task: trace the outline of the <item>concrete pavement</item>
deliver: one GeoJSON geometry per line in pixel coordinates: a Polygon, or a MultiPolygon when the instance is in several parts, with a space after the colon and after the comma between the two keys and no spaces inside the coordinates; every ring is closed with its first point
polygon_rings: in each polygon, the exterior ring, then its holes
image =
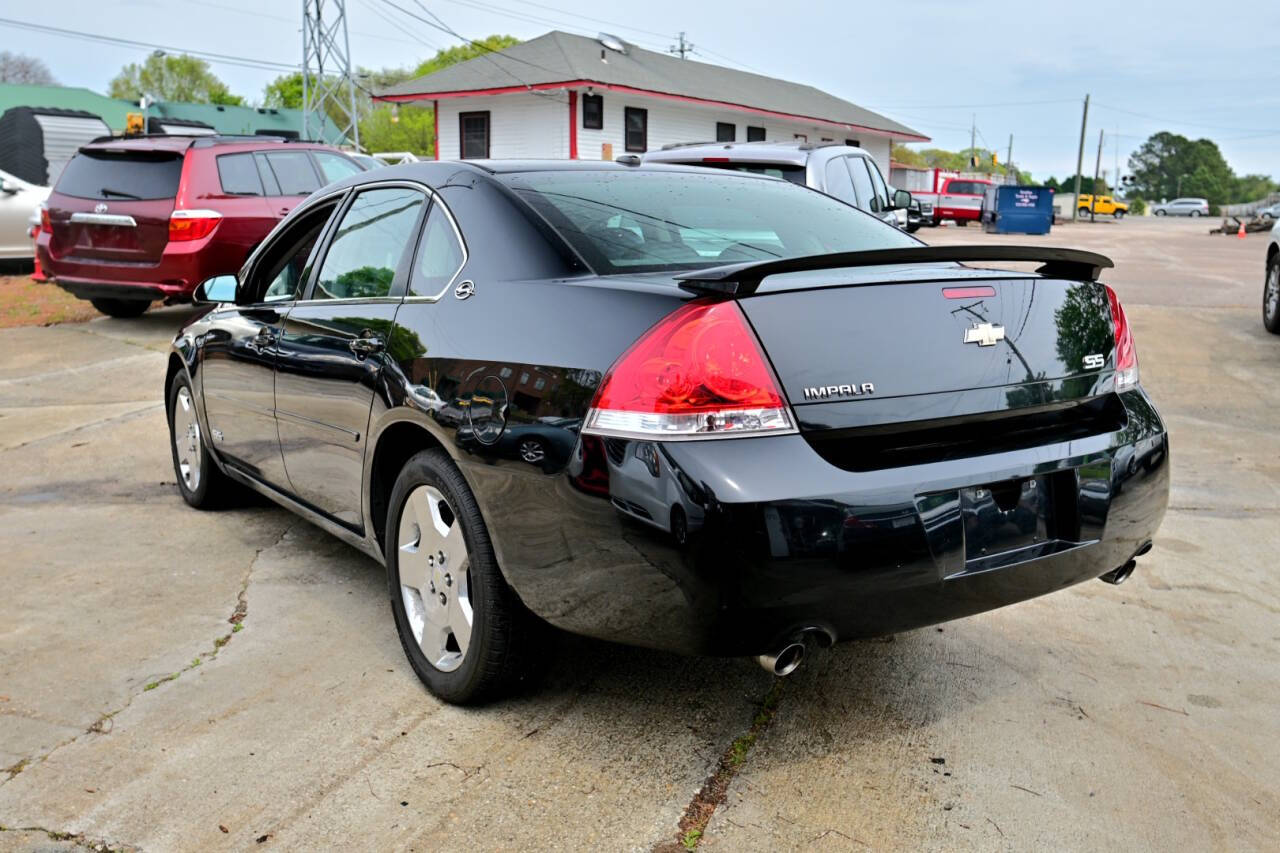
{"type": "MultiPolygon", "coordinates": [[[[1204,223],[1133,220],[1057,229],[1047,243],[1095,248],[1118,259],[1112,282],[1134,322],[1143,379],[1171,426],[1174,496],[1155,548],[1123,588],[1093,583],[991,614],[818,654],[775,693],[776,711],[759,713],[775,682],[748,661],[682,658],[565,637],[547,682],[537,693],[480,710],[451,709],[425,694],[404,659],[392,626],[381,568],[289,514],[266,505],[208,514],[187,509],[174,488],[161,400],[165,344],[187,312],[169,308],[136,320],[0,332],[0,768],[0,851],[93,844],[150,850],[354,847],[404,849],[649,849],[676,841],[683,814],[714,809],[699,842],[705,850],[846,849],[1209,848],[1276,849],[1280,834],[1280,575],[1279,337],[1266,334],[1260,320],[1262,238],[1207,237],[1204,223]]],[[[952,228],[921,232],[931,242],[1032,242],[952,228]]]]}

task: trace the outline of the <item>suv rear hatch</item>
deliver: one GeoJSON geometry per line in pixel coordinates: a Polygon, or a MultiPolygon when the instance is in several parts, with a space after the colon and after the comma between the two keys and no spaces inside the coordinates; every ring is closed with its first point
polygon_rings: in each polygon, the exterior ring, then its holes
{"type": "Polygon", "coordinates": [[[88,148],[81,150],[65,167],[47,203],[52,234],[50,248],[54,259],[124,265],[152,265],[160,261],[168,241],[169,221],[180,186],[184,160],[183,151],[134,149],[88,148]]]}

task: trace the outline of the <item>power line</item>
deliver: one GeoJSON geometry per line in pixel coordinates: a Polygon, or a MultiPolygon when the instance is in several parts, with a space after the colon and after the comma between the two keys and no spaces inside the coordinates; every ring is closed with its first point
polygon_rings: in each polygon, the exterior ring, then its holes
{"type": "Polygon", "coordinates": [[[287,64],[198,50],[177,47],[80,31],[6,18],[0,18],[0,25],[5,25],[20,29],[87,41],[152,50],[162,50],[167,53],[186,54],[214,62],[259,69],[297,71],[301,66],[294,64],[287,64]]]}
{"type": "Polygon", "coordinates": [[[1183,119],[1172,119],[1158,117],[1105,104],[1097,103],[1097,106],[1117,112],[1162,123],[1227,131],[1231,132],[1252,133],[1264,135],[1280,134],[1280,129],[1266,129],[1231,127],[1200,123],[1183,119]]]}

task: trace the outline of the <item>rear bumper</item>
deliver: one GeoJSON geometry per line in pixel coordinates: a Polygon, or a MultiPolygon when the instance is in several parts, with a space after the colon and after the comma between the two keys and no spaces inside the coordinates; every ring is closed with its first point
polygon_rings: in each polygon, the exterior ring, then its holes
{"type": "Polygon", "coordinates": [[[981,216],[981,209],[936,207],[934,210],[934,216],[939,219],[964,220],[978,220],[981,216]]]}
{"type": "Polygon", "coordinates": [[[488,519],[506,578],[534,613],[565,630],[622,642],[696,654],[743,655],[765,653],[798,630],[818,629],[838,640],[897,632],[990,610],[1068,587],[1120,567],[1152,540],[1166,508],[1169,484],[1167,435],[1154,409],[1141,390],[1122,395],[1129,422],[1116,432],[1034,448],[935,463],[854,473],[837,468],[820,457],[800,435],[750,439],[662,443],[658,465],[631,465],[635,442],[594,452],[588,436],[582,455],[557,477],[466,456],[460,461],[488,519]],[[965,490],[989,483],[1034,479],[1069,487],[1077,522],[1069,535],[1033,522],[1020,534],[1013,516],[983,516],[964,504],[965,490]],[[671,520],[678,505],[689,532],[686,544],[678,543],[671,520]],[[983,543],[1015,541],[1019,546],[982,551],[983,543]],[[592,452],[608,457],[603,465],[592,462],[592,452]]]}
{"type": "Polygon", "coordinates": [[[243,254],[224,252],[214,238],[188,243],[170,243],[157,263],[126,263],[92,260],[64,255],[57,258],[50,250],[50,235],[46,232],[39,236],[36,246],[37,256],[47,277],[61,287],[79,298],[162,299],[171,302],[187,302],[197,285],[213,275],[235,271],[243,260],[243,254]]]}

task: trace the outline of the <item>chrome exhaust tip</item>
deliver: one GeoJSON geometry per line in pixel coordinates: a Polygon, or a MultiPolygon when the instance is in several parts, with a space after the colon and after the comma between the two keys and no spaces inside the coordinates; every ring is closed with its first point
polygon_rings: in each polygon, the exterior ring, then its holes
{"type": "Polygon", "coordinates": [[[767,671],[776,676],[783,677],[790,675],[801,665],[806,653],[806,648],[803,640],[796,640],[789,643],[773,654],[755,656],[756,662],[767,671]]]}
{"type": "Polygon", "coordinates": [[[1136,559],[1130,559],[1122,566],[1100,576],[1100,580],[1113,585],[1119,585],[1125,582],[1132,574],[1136,566],[1136,559]]]}

